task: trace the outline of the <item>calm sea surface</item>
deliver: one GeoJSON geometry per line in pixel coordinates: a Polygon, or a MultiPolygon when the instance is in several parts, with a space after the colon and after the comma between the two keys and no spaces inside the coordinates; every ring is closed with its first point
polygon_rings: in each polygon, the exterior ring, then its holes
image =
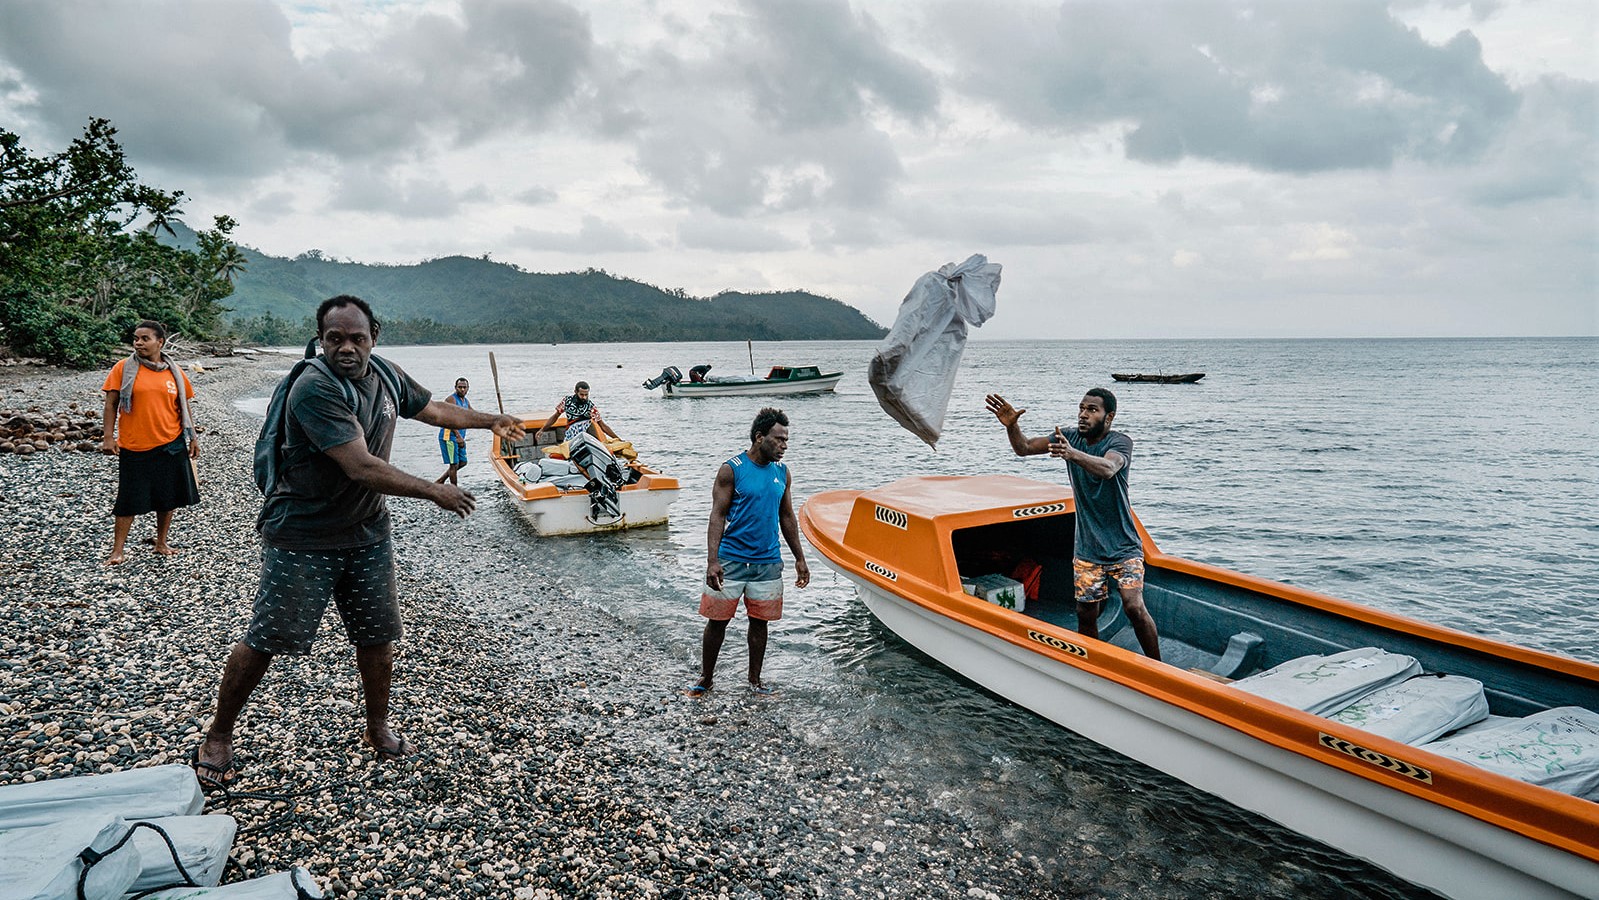
{"type": "MultiPolygon", "coordinates": [[[[1064,483],[1065,472],[1048,458],[1016,459],[981,398],[996,391],[1030,412],[1021,421],[1030,435],[1074,420],[1077,401],[1089,386],[1111,386],[1121,402],[1116,425],[1136,442],[1131,485],[1134,507],[1162,550],[1452,627],[1599,662],[1599,340],[1589,339],[975,342],[968,345],[939,448],[929,449],[882,413],[865,379],[873,342],[756,343],[755,366],[814,364],[846,373],[835,395],[776,399],[792,419],[789,455],[797,502],[823,489],[872,487],[910,474],[1010,473],[1064,483]],[[1114,385],[1109,372],[1207,372],[1198,385],[1114,385]]],[[[1107,751],[959,679],[876,624],[846,583],[808,549],[814,583],[790,594],[767,661],[767,676],[818,743],[849,746],[862,760],[916,775],[934,802],[1021,847],[1058,847],[1062,838],[1169,843],[1176,867],[1198,839],[1247,826],[1254,842],[1275,842],[1313,871],[1342,872],[1351,862],[1107,751]]],[[[639,386],[666,365],[713,364],[718,375],[750,371],[744,343],[386,347],[381,351],[442,397],[458,375],[470,378],[477,408],[496,407],[487,353],[495,351],[506,411],[547,416],[578,379],[587,380],[605,417],[652,465],[678,477],[684,488],[669,526],[615,536],[537,539],[521,526],[483,461],[484,438],[474,438],[462,483],[479,494],[481,516],[503,530],[507,548],[540,561],[579,598],[622,618],[640,641],[656,642],[684,664],[663,689],[689,684],[697,672],[701,622],[696,613],[711,483],[719,463],[747,447],[747,428],[762,398],[666,399],[639,386]]],[[[429,478],[441,471],[434,429],[402,421],[393,461],[429,478]]],[[[743,641],[729,641],[723,663],[742,671],[743,641]]],[[[1361,893],[1400,891],[1377,880],[1361,893]]]]}

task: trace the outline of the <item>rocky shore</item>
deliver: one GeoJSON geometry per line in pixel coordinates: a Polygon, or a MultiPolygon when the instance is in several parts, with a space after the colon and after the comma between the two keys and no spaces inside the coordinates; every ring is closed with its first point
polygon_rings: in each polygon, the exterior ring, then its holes
{"type": "MultiPolygon", "coordinates": [[[[333,897],[880,897],[957,898],[1183,896],[1191,892],[1156,871],[1125,882],[1092,847],[1049,848],[1080,857],[1067,878],[1062,863],[993,844],[959,820],[933,808],[895,772],[857,769],[846,747],[814,745],[790,724],[783,705],[725,690],[700,701],[680,696],[685,668],[602,612],[562,593],[470,519],[463,523],[419,501],[393,501],[406,634],[397,664],[393,722],[423,749],[413,761],[379,765],[360,745],[360,696],[351,653],[332,614],[311,657],[278,659],[240,722],[241,797],[209,802],[241,820],[229,881],[302,864],[333,897]]],[[[116,462],[105,456],[49,450],[0,458],[0,784],[187,760],[209,716],[225,654],[248,620],[257,574],[256,495],[247,463],[257,423],[233,408],[235,398],[266,394],[283,360],[211,360],[196,377],[202,505],[178,513],[172,535],[181,555],[159,558],[137,543],[151,532],[150,516],[135,525],[128,564],[105,569],[116,462]]],[[[18,366],[0,372],[0,408],[97,409],[102,375],[18,366]]]]}

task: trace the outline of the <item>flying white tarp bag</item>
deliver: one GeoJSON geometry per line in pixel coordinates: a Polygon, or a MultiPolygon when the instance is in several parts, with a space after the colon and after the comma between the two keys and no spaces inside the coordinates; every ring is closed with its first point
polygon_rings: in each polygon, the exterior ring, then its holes
{"type": "Polygon", "coordinates": [[[1467,677],[1451,675],[1420,675],[1396,685],[1373,692],[1327,717],[1332,720],[1407,744],[1421,744],[1435,739],[1441,735],[1480,721],[1488,716],[1489,708],[1481,682],[1467,677]]]}
{"type": "Polygon", "coordinates": [[[84,882],[84,898],[119,898],[130,889],[141,868],[140,853],[132,841],[124,841],[130,826],[115,815],[91,813],[48,824],[0,831],[0,898],[7,900],[77,900],[78,883],[85,867],[90,867],[84,882]]]}
{"type": "Polygon", "coordinates": [[[988,262],[984,255],[975,254],[959,265],[951,263],[918,279],[901,304],[896,320],[871,361],[868,379],[885,413],[933,447],[939,438],[967,335],[967,325],[980,326],[994,314],[1002,266],[988,262]]]}
{"type": "Polygon", "coordinates": [[[64,778],[0,787],[0,829],[38,825],[102,814],[115,815],[129,820],[196,814],[203,808],[204,797],[194,771],[184,765],[164,765],[96,775],[64,778]]]}
{"type": "Polygon", "coordinates": [[[1570,706],[1550,709],[1522,718],[1509,719],[1495,727],[1479,729],[1426,744],[1423,748],[1524,782],[1599,801],[1599,713],[1580,707],[1570,706]]]}
{"type": "Polygon", "coordinates": [[[321,900],[325,895],[306,869],[297,867],[292,870],[250,880],[215,887],[179,888],[147,894],[143,900],[233,900],[321,900]]]}
{"type": "Polygon", "coordinates": [[[1396,684],[1421,673],[1421,665],[1412,657],[1367,647],[1325,656],[1311,655],[1290,660],[1269,670],[1229,683],[1232,687],[1318,715],[1323,715],[1340,710],[1370,693],[1396,684]]]}
{"type": "Polygon", "coordinates": [[[145,824],[160,829],[172,843],[171,848],[160,834],[148,827],[137,827],[132,841],[141,853],[142,865],[131,890],[137,892],[159,887],[186,883],[184,872],[199,886],[215,886],[220,879],[237,830],[237,822],[231,815],[209,815],[168,817],[146,820],[145,824]],[[173,858],[173,848],[177,850],[177,863],[173,858]]]}

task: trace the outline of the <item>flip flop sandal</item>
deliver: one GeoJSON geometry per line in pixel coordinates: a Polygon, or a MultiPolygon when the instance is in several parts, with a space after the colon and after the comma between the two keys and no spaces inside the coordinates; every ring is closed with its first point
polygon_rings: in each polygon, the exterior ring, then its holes
{"type": "Polygon", "coordinates": [[[382,762],[403,760],[417,753],[416,747],[412,746],[410,752],[404,752],[409,742],[402,736],[396,736],[396,744],[386,747],[381,747],[372,742],[368,736],[363,733],[361,742],[375,752],[378,761],[382,762]]]}
{"type": "Polygon", "coordinates": [[[697,699],[703,697],[710,692],[710,688],[701,684],[695,684],[683,690],[682,693],[686,696],[697,699]]]}
{"type": "Polygon", "coordinates": [[[762,684],[751,683],[748,688],[751,695],[761,697],[775,696],[776,690],[762,684]]]}
{"type": "Polygon", "coordinates": [[[233,759],[221,765],[200,761],[197,748],[191,750],[190,767],[195,770],[196,776],[203,790],[226,789],[238,776],[238,767],[233,759]]]}

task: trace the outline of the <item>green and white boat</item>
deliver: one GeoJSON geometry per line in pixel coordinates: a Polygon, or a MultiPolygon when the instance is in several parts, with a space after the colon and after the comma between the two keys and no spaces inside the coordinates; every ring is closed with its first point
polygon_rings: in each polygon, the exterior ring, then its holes
{"type": "Polygon", "coordinates": [[[765,377],[751,375],[721,376],[695,373],[708,371],[708,366],[691,369],[691,377],[685,380],[677,367],[668,367],[657,378],[644,382],[645,389],[661,388],[665,397],[709,397],[763,395],[794,395],[832,392],[842,376],[841,372],[824,373],[818,366],[773,366],[765,377]]]}

